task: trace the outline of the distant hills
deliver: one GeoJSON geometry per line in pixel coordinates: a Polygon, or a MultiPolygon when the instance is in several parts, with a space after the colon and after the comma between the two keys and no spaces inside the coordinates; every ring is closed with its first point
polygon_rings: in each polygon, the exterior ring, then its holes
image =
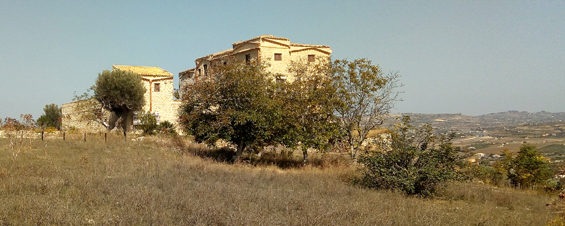
{"type": "Polygon", "coordinates": [[[477,116],[471,116],[460,114],[431,114],[409,113],[391,115],[391,117],[386,121],[384,126],[390,126],[394,124],[397,117],[404,115],[410,116],[415,124],[425,123],[431,125],[436,129],[442,131],[446,131],[465,130],[469,129],[480,130],[481,128],[504,127],[510,127],[528,124],[532,125],[536,124],[555,123],[565,122],[565,112],[554,113],[544,111],[533,113],[522,111],[507,111],[505,112],[493,113],[477,116]]]}

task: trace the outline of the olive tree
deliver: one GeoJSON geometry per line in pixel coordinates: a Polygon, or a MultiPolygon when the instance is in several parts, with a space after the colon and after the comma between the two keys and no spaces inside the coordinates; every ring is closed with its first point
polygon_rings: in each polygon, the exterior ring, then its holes
{"type": "Polygon", "coordinates": [[[133,111],[141,110],[145,103],[144,97],[145,89],[141,81],[141,76],[134,73],[117,70],[110,71],[105,69],[102,73],[99,73],[94,86],[92,90],[94,91],[94,97],[101,105],[103,109],[110,111],[112,115],[109,120],[109,125],[108,129],[113,129],[118,121],[121,120],[124,132],[128,130],[131,120],[133,120],[133,111]]]}
{"type": "Polygon", "coordinates": [[[395,73],[384,74],[378,65],[373,65],[370,60],[364,59],[358,59],[353,61],[341,60],[336,60],[332,62],[331,69],[331,74],[340,103],[336,106],[335,113],[340,122],[345,135],[344,142],[348,146],[351,157],[356,160],[360,149],[367,136],[370,131],[378,128],[383,122],[385,118],[390,112],[395,102],[399,100],[399,92],[395,89],[399,87],[398,81],[399,75],[395,73]]]}
{"type": "Polygon", "coordinates": [[[145,103],[144,94],[146,90],[141,81],[142,77],[134,73],[117,70],[111,71],[105,70],[101,73],[99,73],[94,85],[88,89],[85,93],[79,96],[75,95],[73,100],[76,101],[75,112],[80,112],[80,120],[99,123],[109,130],[113,129],[120,123],[125,133],[129,128],[130,124],[133,119],[133,112],[141,110],[145,103]],[[103,111],[111,112],[108,118],[103,111]]]}

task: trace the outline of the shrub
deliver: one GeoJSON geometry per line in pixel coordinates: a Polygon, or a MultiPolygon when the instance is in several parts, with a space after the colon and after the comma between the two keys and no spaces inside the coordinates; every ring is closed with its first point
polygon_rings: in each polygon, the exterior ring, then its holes
{"type": "Polygon", "coordinates": [[[458,148],[453,147],[451,141],[454,135],[447,137],[443,136],[436,140],[429,125],[418,128],[410,125],[410,117],[405,117],[396,127],[391,133],[390,142],[381,142],[381,144],[377,151],[367,151],[361,155],[360,162],[363,165],[362,170],[362,177],[357,181],[364,186],[371,188],[398,190],[410,195],[429,196],[433,196],[438,189],[444,187],[450,180],[461,180],[464,178],[462,173],[459,169],[463,166],[462,156],[457,155],[458,148]]]}
{"type": "Polygon", "coordinates": [[[138,126],[142,130],[144,135],[151,135],[155,134],[156,130],[158,127],[156,118],[154,114],[150,112],[140,111],[137,116],[140,122],[138,126]]]}
{"type": "Polygon", "coordinates": [[[469,178],[473,178],[484,182],[489,184],[496,185],[501,185],[505,178],[505,174],[504,171],[497,167],[494,167],[486,165],[469,165],[467,168],[466,172],[468,173],[469,178]]]}
{"type": "Polygon", "coordinates": [[[159,124],[158,129],[160,133],[165,134],[173,135],[177,134],[176,130],[175,130],[174,126],[171,122],[167,121],[164,121],[159,124]]]}

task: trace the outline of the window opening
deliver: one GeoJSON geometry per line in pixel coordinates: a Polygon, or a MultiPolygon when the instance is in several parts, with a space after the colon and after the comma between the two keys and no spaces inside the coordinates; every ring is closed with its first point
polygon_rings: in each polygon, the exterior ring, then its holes
{"type": "Polygon", "coordinates": [[[315,55],[308,55],[308,62],[315,62],[315,55]]]}
{"type": "Polygon", "coordinates": [[[282,59],[282,53],[275,53],[274,56],[274,60],[277,61],[281,61],[282,59]]]}

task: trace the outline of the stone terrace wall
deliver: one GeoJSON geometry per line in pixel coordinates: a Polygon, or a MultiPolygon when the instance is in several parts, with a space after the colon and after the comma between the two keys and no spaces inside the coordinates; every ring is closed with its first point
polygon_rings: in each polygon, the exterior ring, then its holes
{"type": "MultiPolygon", "coordinates": [[[[61,107],[63,117],[62,120],[62,130],[68,130],[75,129],[88,131],[93,132],[105,131],[106,127],[97,122],[91,121],[85,119],[85,114],[86,110],[82,107],[89,101],[94,101],[92,100],[84,100],[82,101],[77,101],[69,103],[63,104],[61,107]]],[[[106,119],[109,118],[110,113],[106,111],[103,111],[104,116],[106,119]]]]}

